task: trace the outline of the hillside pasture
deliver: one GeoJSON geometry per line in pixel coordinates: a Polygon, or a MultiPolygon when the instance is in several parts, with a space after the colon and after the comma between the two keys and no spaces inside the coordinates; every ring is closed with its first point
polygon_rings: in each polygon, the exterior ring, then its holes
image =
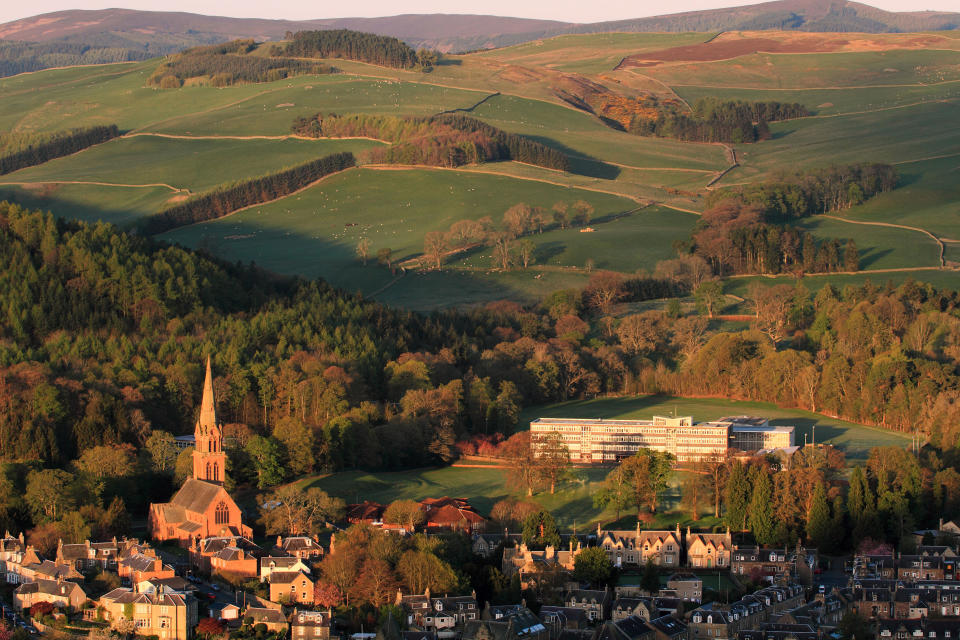
{"type": "MultiPolygon", "coordinates": [[[[381,248],[391,248],[398,263],[422,254],[424,235],[431,231],[447,231],[456,220],[489,216],[499,224],[505,210],[520,202],[549,209],[555,202],[585,200],[594,205],[596,218],[618,215],[636,208],[632,201],[612,195],[499,176],[458,171],[425,169],[393,170],[356,169],[334,176],[303,192],[266,205],[251,208],[225,218],[168,232],[163,238],[190,246],[203,246],[229,260],[253,260],[265,268],[282,273],[324,278],[334,284],[371,293],[395,279],[387,269],[373,265],[362,266],[354,251],[361,237],[369,238],[372,256],[381,248]]],[[[426,285],[423,293],[433,298],[426,285]]],[[[484,271],[491,268],[489,260],[484,271]]]]}
{"type": "Polygon", "coordinates": [[[102,221],[125,227],[173,202],[182,195],[161,186],[143,187],[126,187],[78,184],[38,183],[18,185],[0,183],[0,201],[6,200],[14,202],[26,208],[48,211],[59,217],[93,222],[102,221]]]}
{"type": "Polygon", "coordinates": [[[856,244],[860,254],[860,268],[864,270],[877,269],[891,269],[922,266],[927,267],[939,266],[939,247],[935,240],[920,232],[911,230],[855,223],[818,216],[813,216],[802,220],[796,225],[810,232],[821,241],[835,238],[843,240],[851,237],[856,244]]]}
{"type": "Polygon", "coordinates": [[[136,136],[116,139],[76,154],[31,167],[0,177],[0,183],[16,181],[39,182],[58,180],[115,183],[119,184],[162,183],[193,192],[209,190],[219,185],[272,172],[322,156],[341,151],[358,152],[381,144],[370,140],[225,139],[190,139],[149,136],[136,136]]]}

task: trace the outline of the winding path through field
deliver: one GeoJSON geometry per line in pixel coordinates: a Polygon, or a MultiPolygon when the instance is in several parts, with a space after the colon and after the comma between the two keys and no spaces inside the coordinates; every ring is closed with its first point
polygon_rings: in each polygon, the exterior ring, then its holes
{"type": "MultiPolygon", "coordinates": [[[[890,223],[861,221],[825,214],[819,214],[815,217],[825,218],[852,224],[903,229],[922,233],[928,236],[936,242],[939,248],[939,267],[926,267],[929,268],[945,268],[945,263],[944,255],[945,249],[943,241],[938,237],[929,231],[921,228],[898,224],[890,223]]],[[[895,270],[910,270],[908,268],[895,270]]]]}
{"type": "Polygon", "coordinates": [[[0,181],[0,185],[26,186],[33,185],[58,184],[88,185],[112,187],[145,188],[166,188],[176,193],[191,194],[190,190],[185,188],[178,188],[165,183],[156,183],[136,184],[116,183],[93,181],[38,180],[31,181],[0,181]]]}

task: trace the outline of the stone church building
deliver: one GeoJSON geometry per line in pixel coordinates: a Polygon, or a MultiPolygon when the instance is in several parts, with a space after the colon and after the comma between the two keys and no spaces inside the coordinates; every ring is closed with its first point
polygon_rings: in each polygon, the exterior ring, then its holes
{"type": "Polygon", "coordinates": [[[252,529],[242,523],[242,515],[240,509],[223,487],[226,458],[223,448],[223,431],[217,417],[210,360],[208,356],[200,412],[195,428],[195,449],[193,453],[193,472],[169,503],[151,504],[149,515],[149,527],[152,539],[157,542],[176,541],[187,548],[193,541],[213,536],[233,536],[252,537],[252,529]]]}

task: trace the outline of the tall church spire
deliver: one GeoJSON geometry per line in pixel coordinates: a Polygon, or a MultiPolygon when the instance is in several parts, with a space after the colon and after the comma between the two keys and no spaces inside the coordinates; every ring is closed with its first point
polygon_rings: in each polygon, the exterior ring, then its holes
{"type": "Polygon", "coordinates": [[[195,429],[195,449],[193,455],[194,479],[217,484],[222,484],[224,479],[226,459],[223,450],[222,428],[217,418],[215,397],[213,387],[213,379],[210,355],[206,362],[206,370],[200,410],[195,429]]]}
{"type": "Polygon", "coordinates": [[[218,425],[214,392],[213,387],[213,380],[211,362],[209,354],[206,361],[206,369],[205,378],[203,386],[201,406],[197,426],[205,430],[218,425]]]}

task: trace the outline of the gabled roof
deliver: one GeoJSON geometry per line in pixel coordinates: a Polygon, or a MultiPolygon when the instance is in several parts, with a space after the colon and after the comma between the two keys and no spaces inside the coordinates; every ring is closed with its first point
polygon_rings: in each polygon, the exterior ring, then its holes
{"type": "Polygon", "coordinates": [[[640,618],[636,616],[629,616],[617,622],[608,622],[604,624],[598,636],[598,640],[637,640],[641,638],[653,636],[654,630],[640,618]]]}
{"type": "Polygon", "coordinates": [[[309,575],[301,570],[299,571],[273,571],[270,575],[269,580],[271,584],[290,584],[302,577],[308,579],[312,584],[313,578],[309,575]]]}
{"type": "Polygon", "coordinates": [[[21,584],[15,591],[21,594],[34,593],[67,597],[78,591],[85,597],[86,593],[76,582],[40,579],[32,582],[21,584]]]}
{"type": "Polygon", "coordinates": [[[287,621],[282,611],[268,608],[252,607],[248,607],[243,615],[252,617],[255,623],[286,623],[287,621]]]}
{"type": "Polygon", "coordinates": [[[158,561],[158,558],[141,554],[137,554],[121,561],[121,566],[127,567],[132,570],[142,572],[152,570],[158,561]]]}
{"type": "MultiPolygon", "coordinates": [[[[176,493],[169,504],[179,507],[188,512],[205,513],[218,497],[232,503],[232,501],[221,486],[190,477],[176,493]]],[[[165,516],[171,514],[165,512],[165,516]]]]}

